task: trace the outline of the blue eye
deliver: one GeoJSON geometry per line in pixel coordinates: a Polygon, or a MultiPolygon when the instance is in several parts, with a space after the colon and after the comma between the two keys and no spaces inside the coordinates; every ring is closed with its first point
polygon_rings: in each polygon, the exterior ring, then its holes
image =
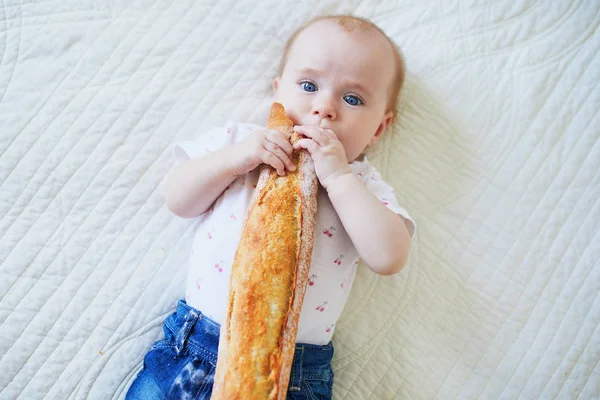
{"type": "Polygon", "coordinates": [[[363,101],[359,98],[356,96],[352,95],[348,95],[344,97],[344,101],[350,105],[353,106],[357,106],[363,104],[363,101]]]}
{"type": "Polygon", "coordinates": [[[316,86],[314,83],[307,81],[301,82],[302,84],[302,89],[307,92],[316,92],[317,90],[316,86]]]}

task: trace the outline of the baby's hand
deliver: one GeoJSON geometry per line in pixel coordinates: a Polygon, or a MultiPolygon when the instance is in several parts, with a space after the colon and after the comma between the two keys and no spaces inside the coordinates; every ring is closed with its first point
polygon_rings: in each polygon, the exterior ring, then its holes
{"type": "Polygon", "coordinates": [[[295,126],[294,131],[305,136],[305,138],[299,140],[294,146],[295,149],[304,148],[310,152],[314,161],[316,173],[322,186],[326,189],[328,184],[337,177],[347,174],[351,172],[343,145],[332,130],[311,126],[295,126]]]}
{"type": "Polygon", "coordinates": [[[236,175],[241,175],[253,170],[262,163],[267,164],[275,168],[279,175],[285,175],[285,168],[293,172],[296,168],[291,159],[293,151],[293,148],[285,134],[277,130],[256,130],[243,140],[235,145],[238,160],[235,164],[233,173],[236,175]]]}

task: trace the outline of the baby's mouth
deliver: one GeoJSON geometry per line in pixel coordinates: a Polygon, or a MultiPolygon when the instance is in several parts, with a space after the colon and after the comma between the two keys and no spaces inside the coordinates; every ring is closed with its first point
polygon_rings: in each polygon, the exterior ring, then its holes
{"type": "Polygon", "coordinates": [[[329,120],[325,118],[315,117],[317,118],[311,118],[315,116],[311,116],[303,119],[297,118],[293,115],[286,115],[295,125],[302,126],[310,126],[319,127],[325,129],[334,130],[329,120]]]}

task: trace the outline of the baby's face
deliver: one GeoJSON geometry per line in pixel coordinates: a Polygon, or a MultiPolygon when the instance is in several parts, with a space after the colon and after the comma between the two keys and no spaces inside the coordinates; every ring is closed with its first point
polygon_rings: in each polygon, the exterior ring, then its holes
{"type": "Polygon", "coordinates": [[[333,130],[344,147],[349,163],[357,158],[367,145],[375,141],[391,121],[394,112],[388,110],[389,91],[394,77],[395,67],[393,55],[390,45],[380,33],[372,29],[365,31],[346,31],[334,20],[321,20],[313,24],[300,33],[289,50],[287,61],[281,76],[274,80],[275,100],[283,104],[289,117],[295,124],[317,126],[333,130]]]}

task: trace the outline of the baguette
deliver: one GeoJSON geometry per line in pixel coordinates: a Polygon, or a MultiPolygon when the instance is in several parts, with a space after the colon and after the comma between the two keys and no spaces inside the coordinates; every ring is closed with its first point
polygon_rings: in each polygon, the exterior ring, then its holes
{"type": "MultiPolygon", "coordinates": [[[[301,308],[307,284],[313,245],[316,220],[318,181],[311,156],[306,150],[294,151],[293,160],[298,169],[281,177],[269,166],[262,167],[233,263],[231,274],[228,308],[220,333],[218,355],[212,399],[219,400],[250,399],[286,399],[301,308]]],[[[279,130],[289,135],[292,145],[301,137],[292,131],[293,123],[285,115],[283,105],[273,102],[267,128],[279,130]]]]}

